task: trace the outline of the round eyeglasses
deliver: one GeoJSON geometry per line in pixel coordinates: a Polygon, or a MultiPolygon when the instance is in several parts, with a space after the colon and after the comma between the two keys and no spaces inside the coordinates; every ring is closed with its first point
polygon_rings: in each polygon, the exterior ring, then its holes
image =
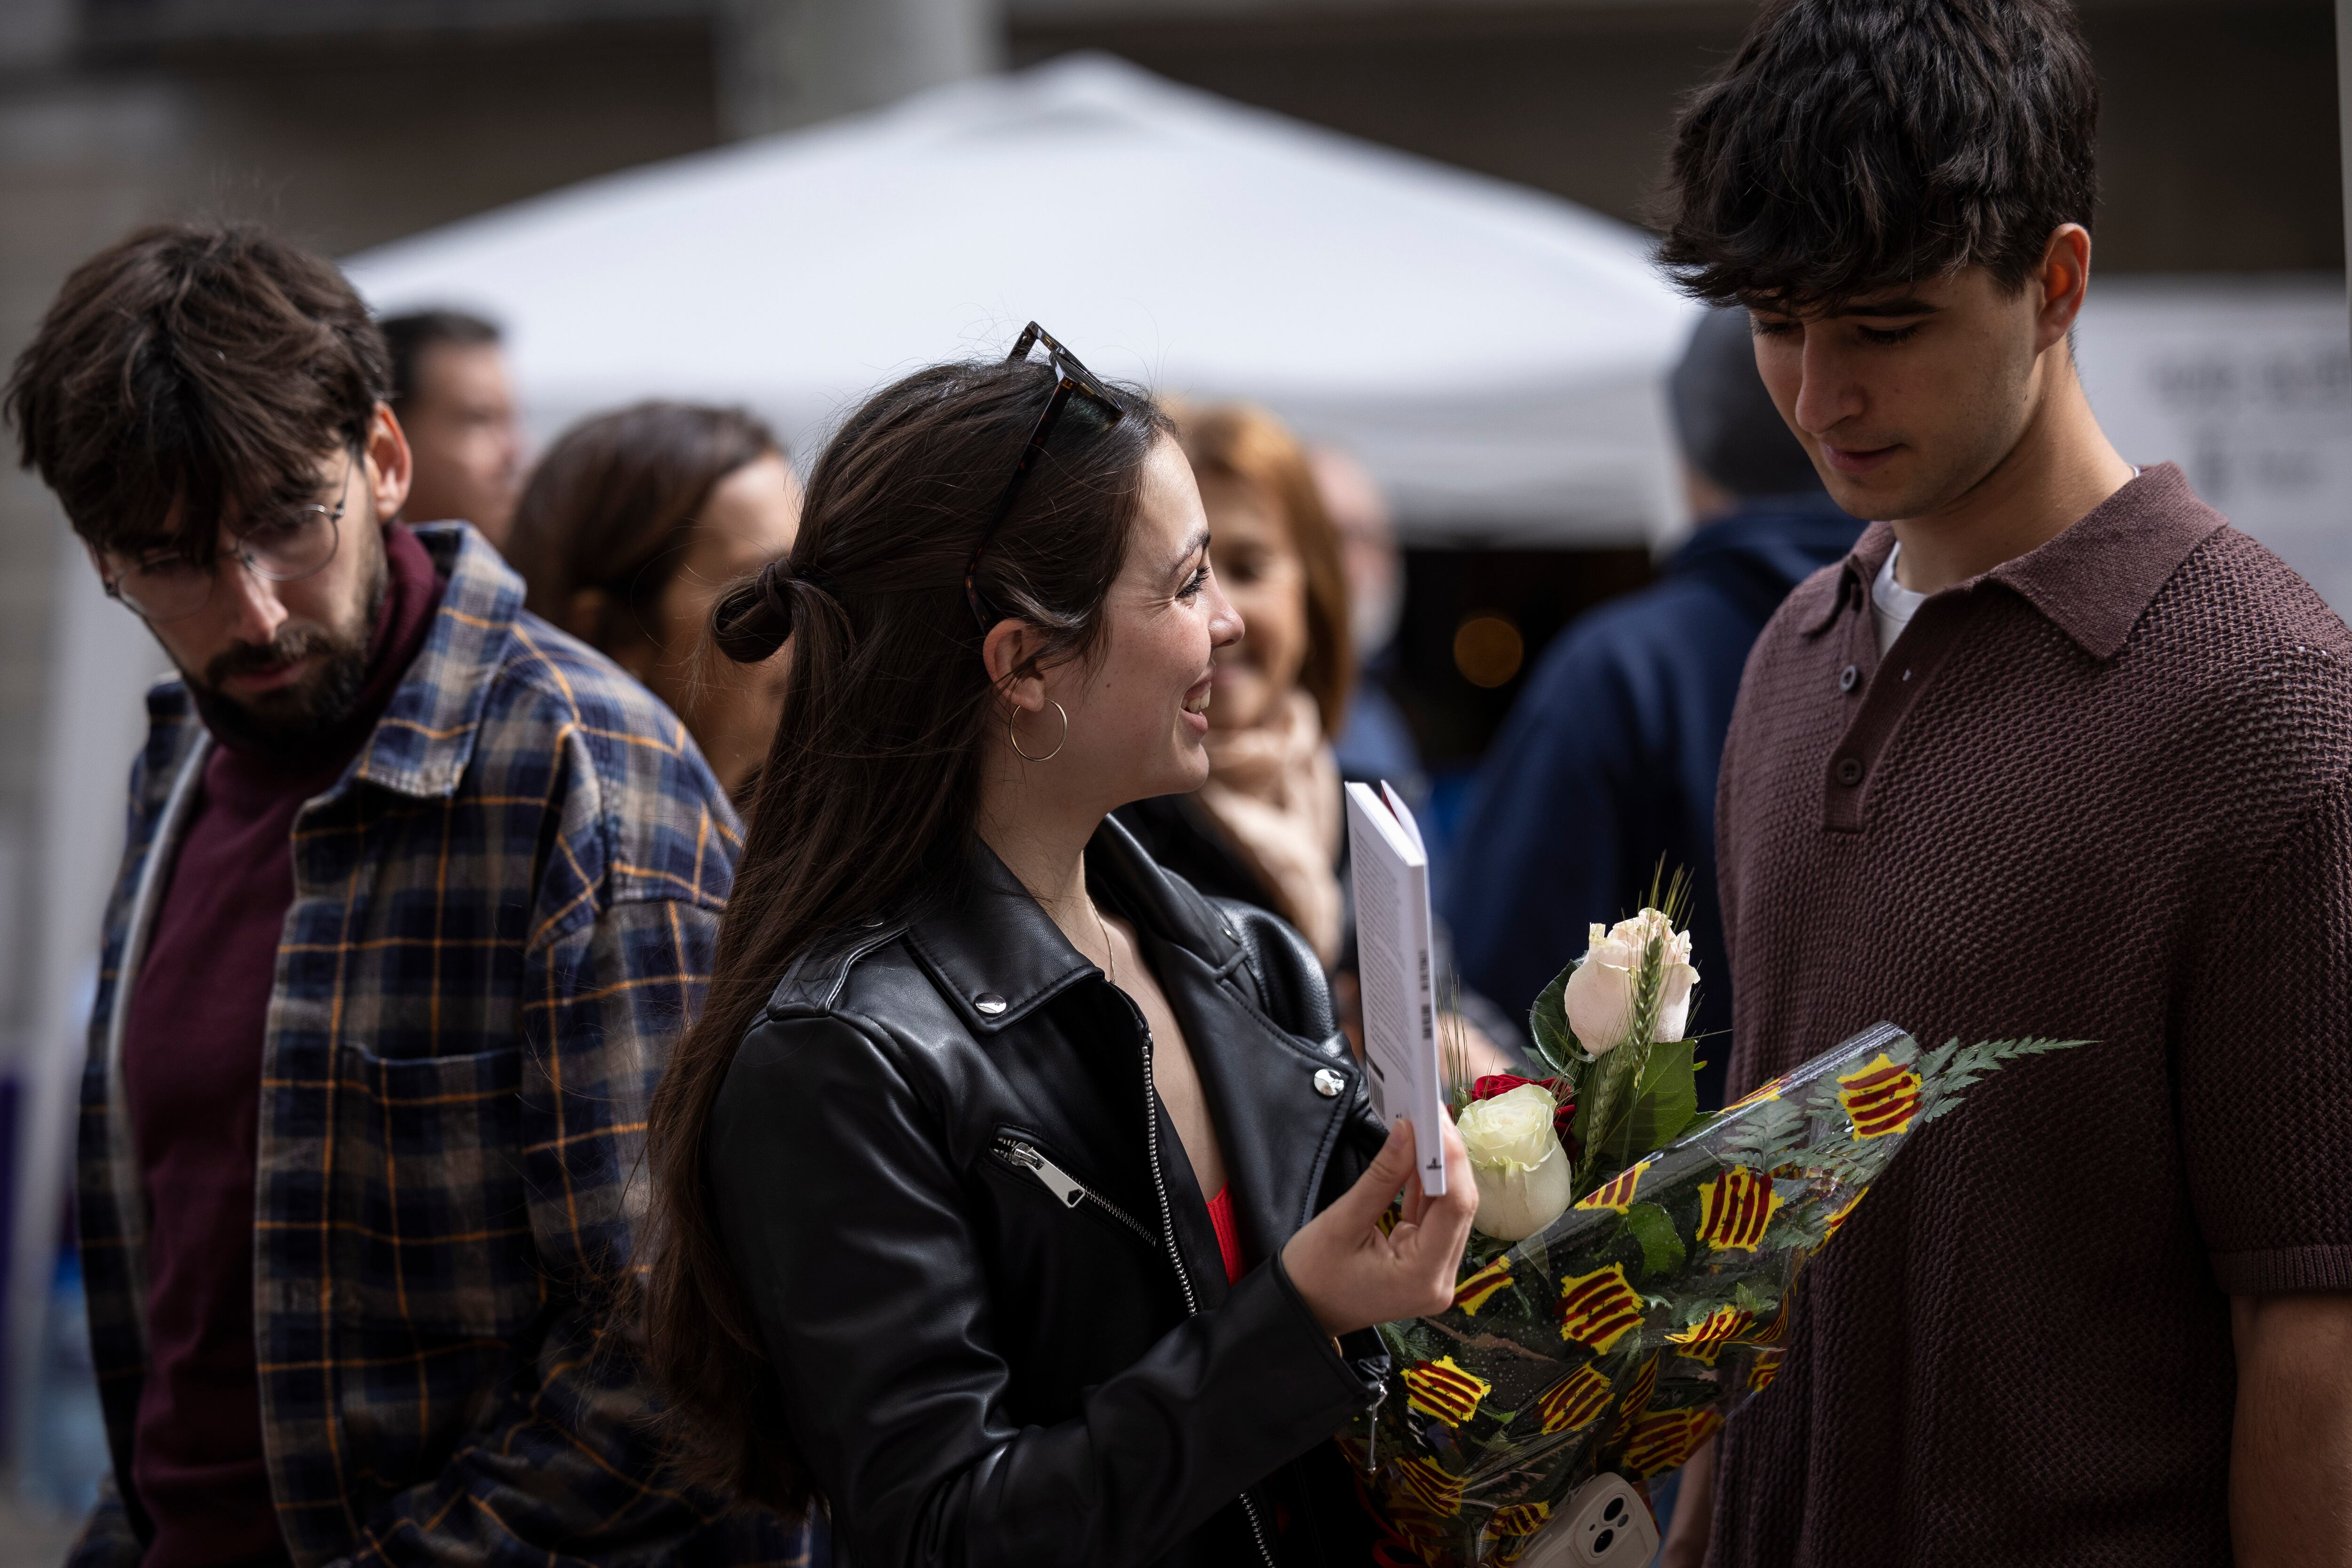
{"type": "Polygon", "coordinates": [[[313,575],[331,563],[336,553],[355,458],[348,461],[335,506],[315,503],[287,507],[262,515],[253,527],[242,531],[208,563],[201,563],[178,550],[157,550],[125,558],[107,551],[100,557],[104,591],[152,623],[169,623],[195,615],[208,604],[224,560],[232,559],[258,577],[274,582],[296,581],[313,575]]]}

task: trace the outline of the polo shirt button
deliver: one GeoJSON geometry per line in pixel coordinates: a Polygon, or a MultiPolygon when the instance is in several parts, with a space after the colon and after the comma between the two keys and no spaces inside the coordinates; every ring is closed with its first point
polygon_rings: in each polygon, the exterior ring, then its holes
{"type": "Polygon", "coordinates": [[[1859,673],[1856,666],[1850,664],[1843,668],[1838,679],[1838,684],[1842,692],[1850,692],[1853,690],[1859,679],[1859,673]]]}
{"type": "Polygon", "coordinates": [[[1849,756],[1839,760],[1836,770],[1836,777],[1842,785],[1851,787],[1860,784],[1864,773],[1864,765],[1859,759],[1849,756]]]}

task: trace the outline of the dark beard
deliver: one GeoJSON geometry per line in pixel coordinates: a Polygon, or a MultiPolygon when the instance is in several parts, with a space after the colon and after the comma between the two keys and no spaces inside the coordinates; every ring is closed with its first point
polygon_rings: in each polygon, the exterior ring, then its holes
{"type": "Polygon", "coordinates": [[[183,679],[207,730],[230,746],[289,764],[318,761],[321,750],[351,719],[369,679],[373,632],[389,589],[389,571],[380,562],[356,635],[341,636],[315,626],[286,627],[267,645],[236,644],[210,661],[201,678],[183,668],[183,679]],[[320,666],[298,683],[243,700],[226,696],[220,683],[237,673],[270,668],[316,651],[326,656],[320,666]]]}

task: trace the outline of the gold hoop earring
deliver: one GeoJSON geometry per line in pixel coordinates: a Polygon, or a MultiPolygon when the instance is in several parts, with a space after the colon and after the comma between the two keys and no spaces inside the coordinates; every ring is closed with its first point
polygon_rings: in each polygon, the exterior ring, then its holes
{"type": "Polygon", "coordinates": [[[1061,733],[1055,749],[1041,756],[1032,756],[1021,748],[1014,727],[1021,710],[1016,707],[1009,709],[1007,723],[1007,736],[1009,746],[1024,761],[1040,764],[1054,759],[1066,742],[1068,735],[1068,721],[1066,711],[1058,701],[1051,701],[1061,720],[1061,733]]]}

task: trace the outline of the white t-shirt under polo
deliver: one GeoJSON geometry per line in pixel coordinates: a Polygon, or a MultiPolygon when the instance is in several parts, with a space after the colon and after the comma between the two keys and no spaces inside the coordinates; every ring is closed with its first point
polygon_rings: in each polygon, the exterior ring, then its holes
{"type": "Polygon", "coordinates": [[[1899,540],[1894,546],[1875,579],[1872,593],[1874,619],[1879,650],[1883,658],[1927,595],[1904,588],[1895,579],[1895,567],[1902,549],[1899,540]]]}

